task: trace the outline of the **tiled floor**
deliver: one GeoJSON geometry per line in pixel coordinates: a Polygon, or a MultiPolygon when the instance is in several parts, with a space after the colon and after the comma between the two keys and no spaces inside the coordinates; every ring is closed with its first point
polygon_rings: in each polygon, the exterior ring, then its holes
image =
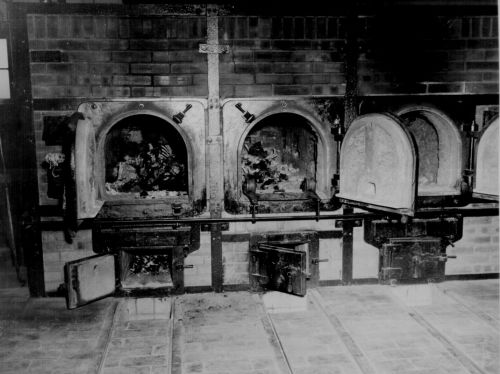
{"type": "Polygon", "coordinates": [[[0,289],[0,373],[114,373],[233,374],[386,374],[433,374],[450,373],[496,374],[500,372],[499,357],[499,280],[445,282],[438,284],[393,287],[376,285],[340,287],[326,287],[310,290],[305,298],[273,293],[262,295],[245,292],[214,294],[194,294],[167,298],[117,299],[109,298],[73,311],[66,310],[64,300],[59,298],[29,299],[25,291],[0,289]]]}

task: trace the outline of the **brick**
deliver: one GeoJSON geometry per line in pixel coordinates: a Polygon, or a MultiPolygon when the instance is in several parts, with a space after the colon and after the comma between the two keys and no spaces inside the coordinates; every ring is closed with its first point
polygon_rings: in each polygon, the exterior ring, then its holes
{"type": "Polygon", "coordinates": [[[117,75],[113,77],[113,85],[119,86],[132,85],[138,85],[143,86],[150,85],[151,83],[151,77],[149,76],[123,75],[117,75]]]}
{"type": "Polygon", "coordinates": [[[173,96],[190,96],[192,91],[192,90],[191,86],[172,86],[168,87],[154,87],[154,97],[173,96]]]}
{"type": "Polygon", "coordinates": [[[307,50],[311,49],[312,45],[312,41],[310,40],[273,40],[271,44],[272,49],[293,50],[307,50]]]}
{"type": "Polygon", "coordinates": [[[237,73],[271,73],[272,71],[272,64],[270,63],[238,63],[234,64],[234,71],[237,73]]]}
{"type": "Polygon", "coordinates": [[[97,39],[93,40],[88,40],[88,48],[91,50],[125,50],[129,49],[129,41],[121,39],[97,39]]]}
{"type": "Polygon", "coordinates": [[[131,73],[136,74],[166,74],[170,73],[170,65],[168,64],[132,64],[130,65],[131,69],[131,73]]]}
{"type": "Polygon", "coordinates": [[[474,48],[481,49],[479,48],[491,49],[498,48],[498,40],[496,39],[488,39],[472,40],[472,39],[467,41],[467,48],[470,49],[476,49],[474,48]]]}
{"type": "Polygon", "coordinates": [[[301,63],[299,62],[295,63],[275,62],[277,63],[273,63],[273,71],[276,73],[302,73],[302,74],[311,72],[312,70],[312,64],[310,63],[301,63]]]}
{"type": "Polygon", "coordinates": [[[465,83],[465,92],[468,93],[475,93],[480,94],[495,93],[495,94],[499,92],[499,87],[498,82],[496,83],[465,83]]]}
{"type": "Polygon", "coordinates": [[[484,37],[491,37],[492,23],[493,25],[492,19],[489,17],[483,17],[481,20],[481,36],[484,37]]]}
{"type": "Polygon", "coordinates": [[[46,17],[44,16],[35,16],[34,19],[34,34],[36,38],[38,38],[42,39],[46,37],[46,17]]]}
{"type": "Polygon", "coordinates": [[[130,49],[135,50],[165,50],[169,49],[170,45],[172,44],[170,41],[162,40],[135,39],[132,39],[129,41],[130,49]]]}
{"type": "Polygon", "coordinates": [[[98,51],[93,52],[87,51],[74,51],[72,52],[67,52],[68,61],[83,61],[104,62],[111,61],[111,53],[104,51],[98,51]]]}
{"type": "Polygon", "coordinates": [[[251,74],[221,74],[220,77],[220,84],[232,84],[236,85],[245,84],[250,84],[254,83],[254,76],[251,74]]]}
{"type": "Polygon", "coordinates": [[[466,66],[468,70],[498,70],[498,63],[492,62],[467,62],[466,66]]]}
{"type": "Polygon", "coordinates": [[[311,86],[303,85],[275,85],[274,88],[274,94],[277,95],[306,95],[311,94],[311,86]]]}
{"type": "Polygon", "coordinates": [[[344,65],[343,63],[335,62],[322,62],[320,63],[313,63],[312,66],[312,72],[317,73],[334,73],[343,72],[344,70],[344,65]]]}
{"type": "Polygon", "coordinates": [[[157,86],[181,86],[192,85],[192,77],[187,75],[183,75],[181,76],[155,76],[154,79],[154,85],[157,86]]]}
{"type": "Polygon", "coordinates": [[[175,74],[181,74],[190,73],[195,74],[206,73],[207,71],[207,64],[205,63],[198,63],[186,64],[172,63],[171,66],[171,72],[175,74]]]}
{"type": "Polygon", "coordinates": [[[35,85],[69,85],[70,83],[70,76],[66,75],[46,74],[32,74],[31,79],[32,84],[35,85]]]}
{"type": "Polygon", "coordinates": [[[115,74],[127,74],[129,71],[129,65],[125,63],[100,63],[94,64],[94,63],[89,65],[89,72],[92,74],[104,74],[108,75],[115,74]]]}
{"type": "Polygon", "coordinates": [[[130,88],[128,87],[110,87],[92,86],[91,91],[92,97],[102,98],[109,97],[129,97],[130,95],[130,88]]]}
{"type": "Polygon", "coordinates": [[[345,84],[339,84],[335,85],[313,85],[312,89],[312,93],[315,95],[344,95],[345,93],[345,84]]]}
{"type": "Polygon", "coordinates": [[[257,85],[258,84],[291,84],[293,80],[293,79],[292,75],[286,74],[257,74],[255,77],[257,85]]]}
{"type": "Polygon", "coordinates": [[[118,52],[113,52],[112,55],[112,60],[116,62],[150,62],[151,60],[151,52],[145,51],[120,51],[118,52]]]}
{"type": "Polygon", "coordinates": [[[158,62],[185,62],[202,61],[206,61],[206,56],[195,51],[153,51],[153,61],[158,62]]]}
{"type": "Polygon", "coordinates": [[[51,40],[47,41],[47,48],[51,49],[74,50],[87,50],[88,48],[88,41],[79,39],[70,39],[66,40],[62,39],[63,40],[51,40]]]}
{"type": "Polygon", "coordinates": [[[498,82],[499,80],[499,76],[498,72],[488,72],[482,74],[482,80],[485,81],[498,82]]]}
{"type": "Polygon", "coordinates": [[[47,37],[50,38],[57,38],[58,36],[58,16],[47,15],[47,37]]]}
{"type": "Polygon", "coordinates": [[[434,84],[428,84],[428,92],[431,93],[443,92],[450,93],[458,93],[463,91],[463,85],[458,83],[451,83],[447,84],[441,83],[436,84],[432,83],[434,84]]]}
{"type": "Polygon", "coordinates": [[[498,50],[487,50],[486,52],[485,50],[485,55],[484,59],[487,61],[494,61],[498,62],[499,57],[498,52],[498,50]]]}
{"type": "Polygon", "coordinates": [[[63,56],[60,50],[47,50],[41,51],[37,50],[39,51],[31,51],[30,54],[30,58],[32,62],[62,62],[63,60],[63,56]]]}
{"type": "Polygon", "coordinates": [[[63,74],[66,73],[70,73],[73,69],[73,65],[68,63],[50,63],[46,65],[47,71],[49,73],[59,73],[63,74]]]}
{"type": "Polygon", "coordinates": [[[272,96],[272,85],[264,85],[252,84],[250,85],[234,85],[234,95],[237,97],[242,96],[240,97],[263,96],[272,96]]]}
{"type": "Polygon", "coordinates": [[[298,85],[305,84],[325,84],[330,82],[330,76],[327,74],[307,74],[305,75],[294,75],[293,78],[293,84],[300,84],[298,85]]]}

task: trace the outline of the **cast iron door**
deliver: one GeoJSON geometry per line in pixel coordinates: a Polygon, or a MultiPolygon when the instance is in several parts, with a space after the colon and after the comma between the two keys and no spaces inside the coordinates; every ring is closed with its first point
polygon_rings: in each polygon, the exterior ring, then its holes
{"type": "Polygon", "coordinates": [[[417,156],[416,149],[412,136],[401,121],[396,117],[389,114],[374,113],[361,116],[354,120],[347,131],[342,146],[340,156],[340,191],[337,197],[344,203],[351,205],[393,212],[405,215],[414,215],[414,205],[416,193],[417,156]]]}
{"type": "Polygon", "coordinates": [[[498,117],[493,121],[483,131],[479,140],[476,156],[476,168],[475,185],[473,193],[475,197],[498,201],[499,197],[499,165],[498,161],[499,155],[498,149],[499,145],[499,120],[498,117]]]}
{"type": "Polygon", "coordinates": [[[113,294],[115,291],[116,280],[115,279],[115,263],[113,255],[106,254],[93,256],[78,260],[73,261],[66,263],[64,269],[66,290],[67,290],[66,300],[68,309],[73,309],[87,304],[113,294]]]}
{"type": "Polygon", "coordinates": [[[254,276],[253,279],[259,283],[259,287],[266,289],[284,292],[302,296],[306,294],[307,253],[301,250],[267,243],[260,243],[257,249],[252,249],[250,254],[254,257],[251,263],[251,272],[254,276]]]}

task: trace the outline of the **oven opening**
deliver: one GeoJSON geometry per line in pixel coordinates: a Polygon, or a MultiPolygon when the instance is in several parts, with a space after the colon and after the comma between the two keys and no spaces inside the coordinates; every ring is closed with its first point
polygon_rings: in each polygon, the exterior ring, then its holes
{"type": "Polygon", "coordinates": [[[173,287],[172,274],[171,270],[172,262],[172,258],[171,254],[145,253],[138,254],[127,251],[120,251],[120,280],[122,289],[147,289],[168,288],[173,287]]]}
{"type": "Polygon", "coordinates": [[[418,196],[424,196],[455,195],[460,193],[458,185],[461,179],[461,154],[462,146],[459,132],[451,120],[443,114],[430,108],[416,108],[408,110],[400,115],[415,140],[418,156],[418,196]]]}
{"type": "Polygon", "coordinates": [[[188,195],[188,174],[187,151],[183,138],[173,126],[161,118],[151,115],[140,114],[127,117],[114,125],[106,135],[105,146],[105,191],[108,196],[142,198],[148,199],[188,195]]]}
{"type": "Polygon", "coordinates": [[[315,189],[318,166],[318,137],[308,120],[301,116],[291,113],[273,114],[259,122],[249,133],[245,139],[241,152],[240,163],[242,178],[243,190],[252,190],[259,196],[259,200],[269,200],[300,197],[306,192],[315,189]]]}

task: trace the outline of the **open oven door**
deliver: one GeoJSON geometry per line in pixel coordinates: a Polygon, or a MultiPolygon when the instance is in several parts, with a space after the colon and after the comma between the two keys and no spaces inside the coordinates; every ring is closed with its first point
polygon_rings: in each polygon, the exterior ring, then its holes
{"type": "Polygon", "coordinates": [[[116,288],[115,269],[115,261],[113,255],[106,254],[93,256],[69,262],[65,264],[64,269],[66,292],[66,303],[68,309],[73,309],[114,294],[116,288]]]}
{"type": "Polygon", "coordinates": [[[77,110],[83,114],[83,119],[78,121],[76,131],[75,154],[75,177],[76,183],[77,219],[94,218],[102,207],[104,201],[99,199],[98,193],[95,162],[96,148],[96,140],[93,122],[91,120],[92,116],[88,112],[92,110],[90,103],[82,103],[77,110]]]}
{"type": "Polygon", "coordinates": [[[499,118],[497,117],[483,130],[479,139],[476,156],[476,168],[475,185],[473,191],[473,196],[478,198],[497,201],[499,200],[499,153],[498,149],[499,145],[499,118]]]}
{"type": "Polygon", "coordinates": [[[412,136],[401,121],[395,115],[375,113],[361,116],[355,119],[348,129],[342,144],[340,155],[340,190],[337,196],[342,203],[364,208],[387,211],[407,216],[413,216],[415,211],[416,179],[418,163],[416,148],[412,136]]]}

